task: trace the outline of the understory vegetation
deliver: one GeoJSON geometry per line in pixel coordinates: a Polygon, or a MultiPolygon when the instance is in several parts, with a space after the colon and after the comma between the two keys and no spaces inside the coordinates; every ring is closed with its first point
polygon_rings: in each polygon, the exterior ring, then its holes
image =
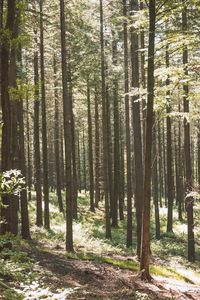
{"type": "MultiPolygon", "coordinates": [[[[74,289],[70,286],[52,291],[47,279],[49,275],[45,268],[41,270],[39,266],[40,263],[34,253],[38,251],[45,254],[52,253],[58,256],[63,256],[70,260],[87,261],[92,261],[96,263],[107,264],[123,269],[139,272],[139,263],[136,253],[136,239],[133,243],[133,247],[126,248],[126,238],[124,234],[126,231],[126,221],[120,221],[118,228],[113,228],[112,240],[105,239],[104,230],[105,223],[103,219],[104,213],[103,202],[94,214],[89,209],[89,195],[84,193],[79,193],[78,200],[79,205],[78,218],[74,223],[73,227],[74,233],[74,253],[69,253],[65,252],[65,218],[64,214],[59,212],[57,208],[56,197],[54,193],[50,193],[50,213],[52,221],[51,231],[35,226],[35,195],[33,191],[32,198],[29,205],[32,241],[23,240],[19,237],[15,237],[11,234],[0,236],[0,290],[2,299],[7,299],[11,300],[18,299],[68,299],[67,295],[75,293],[77,289],[74,289]]],[[[154,278],[161,277],[165,277],[183,282],[197,285],[200,284],[200,246],[197,242],[196,251],[196,263],[191,263],[187,261],[187,227],[185,221],[181,222],[177,219],[175,209],[174,227],[174,231],[170,233],[165,233],[167,209],[163,207],[160,211],[161,233],[160,241],[155,239],[154,230],[154,214],[151,215],[151,264],[150,271],[154,278]]],[[[197,236],[199,238],[200,221],[196,224],[197,236]]],[[[196,209],[196,220],[199,221],[199,210],[196,209]]],[[[133,223],[133,227],[134,237],[136,228],[133,223]]],[[[137,299],[151,299],[149,298],[134,298],[137,299]]],[[[140,290],[136,296],[140,295],[140,290]]]]}

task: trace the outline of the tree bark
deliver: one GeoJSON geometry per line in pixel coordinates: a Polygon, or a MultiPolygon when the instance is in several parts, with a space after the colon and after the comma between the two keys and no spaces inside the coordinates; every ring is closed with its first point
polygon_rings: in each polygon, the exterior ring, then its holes
{"type": "MultiPolygon", "coordinates": [[[[184,120],[184,138],[185,160],[186,183],[186,190],[185,205],[187,214],[188,244],[188,260],[192,262],[196,261],[195,260],[195,251],[194,230],[194,223],[193,208],[193,204],[194,200],[193,197],[188,195],[192,190],[192,174],[190,146],[190,125],[186,118],[184,120]]],[[[184,96],[183,97],[183,103],[184,111],[185,113],[189,113],[189,101],[188,96],[189,90],[188,85],[183,85],[184,96]]],[[[187,18],[187,10],[186,6],[184,6],[182,14],[182,28],[184,33],[187,34],[188,27],[187,18]]],[[[184,71],[185,75],[188,75],[188,71],[187,67],[188,61],[188,51],[187,46],[185,46],[183,52],[183,61],[184,71]]]]}
{"type": "MultiPolygon", "coordinates": [[[[172,159],[173,159],[172,154],[172,145],[171,126],[171,119],[169,115],[171,111],[170,98],[170,93],[171,92],[167,91],[167,98],[166,111],[168,115],[167,116],[167,125],[166,123],[167,129],[167,191],[168,203],[167,222],[167,232],[169,232],[173,231],[173,184],[172,159]]],[[[167,48],[166,53],[166,67],[169,68],[169,53],[167,48]]],[[[166,86],[168,86],[170,82],[168,77],[166,81],[166,86]]]]}
{"type": "Polygon", "coordinates": [[[106,230],[106,238],[111,239],[111,235],[110,216],[110,208],[108,186],[109,183],[108,178],[108,154],[107,133],[107,129],[108,131],[106,119],[107,121],[106,110],[106,90],[105,69],[105,64],[104,43],[104,34],[103,30],[104,26],[103,15],[103,5],[102,0],[100,0],[100,34],[101,56],[101,73],[102,95],[102,117],[103,139],[103,178],[104,184],[105,204],[105,208],[106,230]]]}
{"type": "Polygon", "coordinates": [[[66,33],[65,26],[65,7],[64,0],[60,0],[60,11],[61,33],[61,43],[62,65],[62,76],[63,98],[63,106],[64,128],[65,152],[66,179],[66,249],[69,253],[73,251],[73,211],[72,194],[73,194],[72,187],[73,189],[72,180],[72,165],[71,161],[72,147],[72,132],[71,123],[72,119],[71,112],[71,106],[69,94],[69,86],[67,72],[67,65],[66,40],[65,31],[66,33]]]}
{"type": "Polygon", "coordinates": [[[54,148],[55,154],[56,174],[56,189],[58,202],[59,210],[60,212],[64,212],[62,197],[61,187],[61,183],[60,164],[60,149],[59,138],[60,140],[59,131],[59,122],[60,118],[59,111],[59,107],[58,88],[57,67],[56,54],[54,53],[53,61],[54,69],[54,97],[55,101],[54,105],[55,109],[55,115],[54,134],[54,148]]]}
{"type": "MultiPolygon", "coordinates": [[[[135,176],[136,185],[135,188],[135,198],[136,208],[137,230],[137,254],[140,258],[141,236],[141,224],[142,218],[143,196],[143,172],[142,149],[142,136],[141,131],[140,108],[140,102],[138,101],[139,95],[137,94],[132,97],[132,104],[133,120],[134,142],[135,176]]],[[[132,87],[135,89],[139,89],[139,65],[138,48],[139,50],[138,41],[138,36],[137,32],[132,29],[131,32],[131,53],[132,75],[132,87]]],[[[138,0],[131,0],[130,5],[131,11],[138,11],[139,7],[138,6],[138,0]]]]}
{"type": "Polygon", "coordinates": [[[95,88],[95,207],[98,208],[98,204],[100,200],[100,161],[100,147],[99,128],[99,113],[98,98],[97,91],[95,88]]]}
{"type": "Polygon", "coordinates": [[[49,192],[48,171],[48,158],[47,137],[47,132],[46,111],[46,99],[45,84],[45,80],[44,59],[44,42],[43,15],[43,0],[40,0],[40,60],[41,82],[41,93],[42,107],[41,105],[42,111],[42,142],[43,164],[43,182],[44,204],[44,226],[46,229],[50,229],[49,207],[49,192]]]}
{"type": "Polygon", "coordinates": [[[90,211],[95,212],[94,201],[94,184],[93,165],[93,143],[92,130],[92,126],[91,109],[91,105],[90,92],[89,81],[87,81],[87,100],[88,124],[88,151],[89,169],[89,175],[90,199],[90,211]]]}
{"type": "Polygon", "coordinates": [[[128,93],[129,91],[129,74],[128,67],[129,69],[128,62],[128,40],[127,23],[126,19],[127,15],[127,1],[123,0],[123,14],[125,18],[123,26],[124,42],[124,79],[125,101],[125,112],[126,134],[126,164],[127,174],[126,178],[127,184],[127,232],[126,243],[127,247],[133,246],[132,245],[132,200],[131,171],[131,155],[130,134],[130,118],[129,97],[128,93]]]}
{"type": "Polygon", "coordinates": [[[140,269],[142,272],[142,280],[152,280],[149,272],[150,256],[150,211],[151,189],[151,171],[152,157],[151,153],[152,149],[152,138],[153,116],[154,90],[154,62],[155,40],[155,31],[156,11],[155,7],[156,1],[154,0],[149,0],[149,34],[148,57],[147,84],[147,112],[146,129],[145,158],[144,181],[144,197],[143,204],[142,227],[141,254],[140,269]]]}

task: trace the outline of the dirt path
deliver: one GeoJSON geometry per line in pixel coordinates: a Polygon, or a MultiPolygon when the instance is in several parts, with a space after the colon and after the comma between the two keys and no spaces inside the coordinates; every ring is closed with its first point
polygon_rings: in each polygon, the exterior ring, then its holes
{"type": "Polygon", "coordinates": [[[86,261],[70,259],[61,253],[55,250],[50,250],[39,251],[36,246],[28,250],[29,256],[37,262],[33,270],[38,273],[41,279],[34,285],[25,288],[24,291],[27,295],[26,299],[37,300],[35,299],[62,300],[66,299],[71,300],[95,300],[102,299],[106,300],[111,299],[122,299],[127,300],[132,299],[157,299],[200,300],[200,287],[183,282],[165,278],[156,278],[151,284],[147,283],[141,282],[136,274],[131,271],[118,268],[108,264],[91,261],[86,261]]]}

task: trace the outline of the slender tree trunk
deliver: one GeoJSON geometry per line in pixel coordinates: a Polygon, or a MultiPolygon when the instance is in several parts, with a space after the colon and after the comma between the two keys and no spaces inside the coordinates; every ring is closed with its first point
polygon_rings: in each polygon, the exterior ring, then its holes
{"type": "MultiPolygon", "coordinates": [[[[135,179],[136,183],[135,194],[136,212],[137,226],[137,255],[140,256],[141,238],[141,225],[142,217],[143,195],[143,172],[142,149],[142,138],[141,131],[140,108],[140,102],[138,101],[139,95],[132,96],[133,125],[134,137],[134,148],[135,170],[135,179]]],[[[136,89],[139,88],[139,65],[138,48],[139,50],[138,41],[138,33],[131,29],[131,53],[132,75],[132,87],[136,89]]],[[[131,11],[138,11],[139,7],[138,6],[138,0],[131,0],[131,5],[130,7],[131,11]]]]}
{"type": "Polygon", "coordinates": [[[55,153],[56,173],[56,189],[58,201],[59,210],[60,212],[64,212],[63,205],[61,189],[61,185],[60,166],[60,157],[59,132],[59,122],[60,118],[59,113],[59,104],[58,91],[57,64],[56,59],[56,55],[54,54],[53,62],[54,66],[54,91],[55,105],[55,115],[54,134],[54,145],[55,153]]]}
{"type": "Polygon", "coordinates": [[[81,168],[81,160],[80,145],[80,135],[78,130],[77,135],[77,147],[78,163],[78,184],[79,192],[81,192],[82,184],[81,168]]]}
{"type": "MultiPolygon", "coordinates": [[[[167,232],[173,231],[173,190],[172,163],[172,145],[171,126],[171,119],[169,115],[171,111],[170,98],[170,93],[171,92],[167,91],[167,106],[166,111],[168,115],[167,116],[167,164],[167,188],[168,204],[167,223],[167,232]]],[[[169,53],[167,48],[166,53],[166,67],[169,68],[169,53]]],[[[169,78],[167,78],[166,83],[167,87],[169,84],[169,78]]]]}
{"type": "MultiPolygon", "coordinates": [[[[112,226],[117,227],[118,225],[118,208],[120,196],[120,147],[119,140],[120,138],[119,133],[120,129],[119,122],[119,109],[118,88],[118,81],[117,74],[114,74],[113,85],[113,93],[114,105],[113,103],[114,111],[114,184],[113,203],[112,222],[112,226]]],[[[116,68],[117,66],[117,42],[113,36],[114,40],[112,45],[113,57],[113,64],[116,68]]]]}
{"type": "MultiPolygon", "coordinates": [[[[192,174],[190,146],[190,125],[186,118],[184,120],[184,138],[185,160],[186,183],[186,190],[185,205],[187,214],[188,244],[188,260],[192,262],[195,261],[195,251],[194,230],[194,224],[193,207],[193,203],[194,201],[193,197],[188,195],[192,190],[192,174]]],[[[189,90],[188,85],[183,85],[184,96],[183,97],[183,103],[184,111],[185,113],[189,113],[189,101],[188,96],[189,90]]],[[[187,18],[187,11],[186,6],[184,6],[182,14],[182,25],[183,31],[187,34],[188,27],[187,18]]],[[[187,67],[188,61],[188,51],[187,46],[185,46],[183,52],[183,59],[184,71],[186,76],[188,75],[188,71],[187,67]]]]}
{"type": "Polygon", "coordinates": [[[106,91],[105,70],[105,64],[104,43],[104,34],[103,30],[104,26],[103,17],[103,5],[102,0],[100,0],[100,34],[101,56],[101,67],[102,99],[102,117],[103,139],[103,178],[104,184],[105,204],[105,208],[106,230],[106,238],[110,239],[111,237],[110,215],[110,210],[108,186],[109,181],[108,180],[108,155],[107,134],[107,124],[106,119],[107,121],[106,112],[106,91]]]}
{"type": "Polygon", "coordinates": [[[27,112],[26,117],[27,135],[27,170],[28,168],[27,172],[28,190],[28,200],[31,201],[31,197],[32,179],[32,166],[31,161],[30,144],[30,129],[29,112],[29,101],[30,100],[26,99],[26,108],[27,112]]]}
{"type": "Polygon", "coordinates": [[[93,165],[93,147],[92,128],[92,124],[91,111],[91,107],[90,92],[89,81],[87,81],[87,100],[88,124],[88,153],[89,169],[89,173],[90,199],[90,211],[95,212],[94,201],[94,184],[93,165]]]}
{"type": "Polygon", "coordinates": [[[127,23],[126,19],[127,15],[127,1],[123,0],[123,14],[125,18],[123,27],[124,39],[124,79],[125,101],[125,111],[126,133],[126,164],[127,174],[126,178],[127,184],[127,238],[126,242],[127,246],[128,247],[132,246],[132,200],[131,171],[131,155],[130,134],[130,117],[129,98],[129,94],[128,96],[129,88],[129,82],[128,61],[128,40],[127,23]]]}
{"type": "Polygon", "coordinates": [[[76,142],[75,129],[75,125],[73,111],[71,107],[72,120],[71,125],[72,123],[72,157],[73,175],[73,218],[76,219],[78,218],[77,212],[78,208],[77,204],[78,194],[78,185],[77,172],[76,155],[76,142]]]}
{"type": "Polygon", "coordinates": [[[35,36],[35,49],[36,49],[34,53],[34,83],[35,87],[34,94],[34,159],[35,179],[36,201],[36,225],[38,226],[42,226],[43,224],[42,209],[42,197],[41,178],[41,168],[40,147],[40,138],[39,133],[40,131],[39,126],[40,128],[39,121],[39,112],[40,108],[39,95],[39,69],[37,45],[37,40],[36,36],[38,31],[34,30],[35,36]]]}
{"type": "MultiPolygon", "coordinates": [[[[153,195],[154,203],[155,219],[155,223],[156,229],[155,231],[156,235],[156,239],[160,240],[160,225],[159,208],[159,204],[158,185],[158,159],[157,134],[157,126],[154,125],[156,125],[154,122],[153,135],[153,175],[152,181],[153,185],[153,195]]],[[[155,120],[155,117],[154,118],[155,120]]],[[[156,120],[155,121],[156,123],[156,120]]]]}
{"type": "Polygon", "coordinates": [[[95,88],[95,207],[98,208],[98,204],[100,200],[100,161],[100,147],[99,128],[99,115],[98,98],[97,91],[95,88]]]}
{"type": "Polygon", "coordinates": [[[71,106],[69,94],[68,78],[67,73],[67,60],[66,62],[67,56],[66,50],[65,21],[65,7],[64,0],[60,0],[60,11],[61,33],[61,43],[62,65],[62,75],[63,97],[63,106],[64,128],[65,152],[66,176],[66,250],[69,252],[73,251],[73,212],[72,193],[73,195],[72,187],[73,189],[72,180],[72,165],[71,161],[72,147],[72,132],[71,123],[72,119],[71,112],[71,106]]]}
{"type": "Polygon", "coordinates": [[[48,159],[47,138],[47,132],[46,111],[46,99],[45,84],[45,80],[44,59],[44,40],[43,31],[44,33],[43,24],[43,0],[40,0],[40,53],[41,81],[42,111],[42,142],[43,164],[43,182],[44,204],[44,226],[46,229],[50,229],[49,207],[49,191],[48,172],[48,159]]]}
{"type": "Polygon", "coordinates": [[[151,170],[152,158],[151,154],[152,146],[152,138],[153,116],[154,90],[154,62],[155,40],[155,31],[156,11],[155,7],[156,1],[154,0],[149,0],[149,39],[148,54],[147,87],[147,109],[146,132],[145,155],[144,190],[144,196],[142,222],[142,230],[141,253],[140,269],[142,272],[142,280],[152,280],[149,272],[150,256],[150,210],[151,188],[151,170]]]}
{"type": "Polygon", "coordinates": [[[85,140],[84,127],[83,129],[83,144],[82,142],[83,146],[82,144],[83,150],[83,155],[82,153],[83,157],[83,188],[85,191],[86,194],[87,184],[87,179],[86,172],[87,174],[86,169],[86,157],[85,144],[85,140]]]}
{"type": "Polygon", "coordinates": [[[158,156],[158,168],[159,184],[159,202],[161,208],[162,206],[163,189],[163,161],[162,148],[161,131],[161,124],[159,120],[158,125],[158,156]]]}

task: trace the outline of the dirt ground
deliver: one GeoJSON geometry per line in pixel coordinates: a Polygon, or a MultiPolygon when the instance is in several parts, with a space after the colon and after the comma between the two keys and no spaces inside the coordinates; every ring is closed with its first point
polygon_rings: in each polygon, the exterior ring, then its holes
{"type": "Polygon", "coordinates": [[[171,279],[159,277],[153,279],[152,283],[148,283],[142,282],[137,274],[129,270],[121,269],[105,263],[100,263],[92,261],[86,261],[71,259],[68,258],[59,251],[51,249],[50,251],[39,251],[36,246],[33,251],[29,249],[29,256],[38,262],[36,263],[34,271],[41,275],[42,281],[44,285],[49,287],[49,289],[54,296],[50,296],[45,298],[40,297],[28,296],[24,299],[49,299],[62,300],[66,299],[71,300],[95,300],[102,299],[106,300],[113,299],[122,299],[126,300],[133,299],[143,300],[150,299],[156,299],[160,300],[164,299],[191,300],[200,300],[200,287],[171,279]],[[57,291],[62,291],[66,289],[70,292],[65,296],[61,296],[57,291]]]}

